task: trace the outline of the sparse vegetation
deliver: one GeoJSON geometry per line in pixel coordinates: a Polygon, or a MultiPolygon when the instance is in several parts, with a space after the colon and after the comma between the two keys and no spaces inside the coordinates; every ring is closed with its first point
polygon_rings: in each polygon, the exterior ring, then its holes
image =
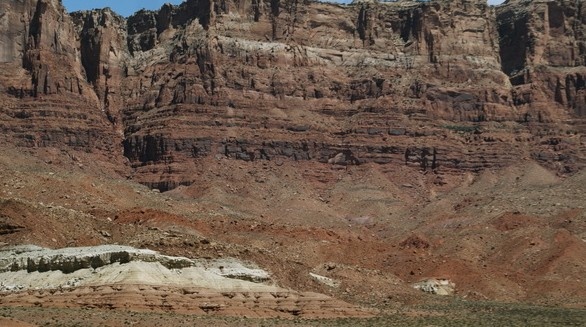
{"type": "Polygon", "coordinates": [[[201,316],[164,313],[140,313],[105,310],[30,308],[0,308],[1,316],[8,317],[30,323],[40,324],[44,326],[61,326],[65,327],[80,326],[116,326],[120,325],[151,326],[261,326],[269,327],[286,326],[364,327],[381,326],[522,326],[583,326],[586,319],[586,310],[551,307],[543,307],[520,304],[485,302],[476,302],[450,299],[445,302],[427,306],[403,308],[400,312],[386,314],[379,317],[366,319],[355,319],[351,318],[315,320],[299,319],[254,319],[230,317],[201,316]]]}

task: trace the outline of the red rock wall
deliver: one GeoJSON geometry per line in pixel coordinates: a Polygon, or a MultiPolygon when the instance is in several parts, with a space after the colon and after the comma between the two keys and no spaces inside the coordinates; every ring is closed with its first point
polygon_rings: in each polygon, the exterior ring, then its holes
{"type": "Polygon", "coordinates": [[[0,129],[5,140],[17,146],[71,148],[88,152],[104,153],[113,156],[119,141],[104,116],[95,93],[87,81],[79,49],[79,35],[72,20],[58,0],[36,0],[16,1],[2,1],[2,19],[8,19],[0,27],[4,51],[0,59],[0,80],[2,112],[3,117],[0,121],[0,129]]]}
{"type": "Polygon", "coordinates": [[[291,160],[329,164],[406,164],[417,168],[458,172],[502,167],[529,156],[561,172],[571,172],[583,166],[583,117],[585,112],[583,6],[576,1],[531,2],[511,1],[495,9],[482,0],[379,3],[363,2],[348,6],[296,0],[189,0],[178,6],[165,5],[158,11],[141,11],[126,20],[106,10],[65,15],[59,1],[2,2],[7,14],[0,21],[1,60],[15,71],[0,78],[7,116],[0,121],[6,135],[25,146],[72,146],[82,149],[98,149],[114,157],[124,153],[138,181],[164,190],[193,182],[193,170],[210,158],[228,158],[238,160],[291,160]],[[13,27],[20,14],[25,27],[13,27]],[[48,126],[55,126],[53,131],[40,132],[48,126]],[[47,113],[38,119],[41,106],[47,113]],[[54,103],[49,111],[43,101],[54,103]]]}

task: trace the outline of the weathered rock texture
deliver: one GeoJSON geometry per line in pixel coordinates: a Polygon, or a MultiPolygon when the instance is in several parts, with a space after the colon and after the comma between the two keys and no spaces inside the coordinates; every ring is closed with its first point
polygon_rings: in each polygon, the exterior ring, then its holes
{"type": "Polygon", "coordinates": [[[285,317],[300,316],[309,318],[356,317],[368,317],[376,313],[321,294],[308,292],[298,292],[263,283],[270,280],[268,272],[260,269],[247,267],[235,259],[205,260],[161,255],[154,251],[121,246],[110,246],[71,248],[50,250],[29,245],[0,250],[0,284],[1,304],[10,306],[35,304],[37,295],[49,290],[55,297],[40,296],[54,307],[101,307],[138,310],[157,310],[169,312],[241,316],[245,314],[261,317],[285,317]]]}
{"type": "Polygon", "coordinates": [[[82,151],[104,153],[114,158],[119,140],[106,118],[96,95],[88,81],[82,62],[84,61],[79,44],[79,34],[72,20],[58,0],[36,0],[14,1],[10,0],[0,3],[0,84],[2,111],[0,129],[4,138],[17,145],[27,147],[46,147],[71,148],[82,151]]]}
{"type": "Polygon", "coordinates": [[[586,113],[584,53],[584,8],[580,1],[510,1],[495,9],[482,0],[376,3],[360,1],[348,6],[299,0],[189,0],[178,6],[166,5],[157,11],[140,11],[126,20],[107,10],[65,14],[58,0],[11,1],[1,3],[4,14],[0,21],[2,49],[0,53],[3,114],[0,124],[5,136],[22,146],[65,146],[107,154],[117,162],[123,150],[137,181],[165,190],[197,181],[194,173],[207,157],[252,161],[265,160],[315,161],[327,165],[380,164],[409,165],[420,169],[449,172],[472,171],[505,166],[528,156],[565,174],[584,166],[583,118],[586,113]]]}
{"type": "Polygon", "coordinates": [[[580,116],[586,115],[586,106],[584,88],[584,66],[586,62],[586,8],[581,1],[526,1],[521,4],[512,2],[497,9],[503,70],[510,75],[512,83],[515,87],[513,93],[516,106],[528,106],[537,116],[531,119],[545,120],[558,113],[546,109],[552,106],[552,100],[580,116]]]}

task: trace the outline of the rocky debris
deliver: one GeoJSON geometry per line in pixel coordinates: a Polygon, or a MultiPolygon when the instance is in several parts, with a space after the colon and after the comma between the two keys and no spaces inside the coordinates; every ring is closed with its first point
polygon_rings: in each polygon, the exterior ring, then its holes
{"type": "MultiPolygon", "coordinates": [[[[203,183],[157,195],[130,180],[121,180],[93,172],[72,172],[16,151],[0,158],[0,185],[18,180],[20,190],[4,187],[5,195],[13,191],[9,198],[1,201],[0,214],[27,228],[21,232],[0,237],[5,244],[32,242],[46,246],[86,246],[103,242],[127,244],[140,248],[151,248],[166,254],[191,258],[235,257],[256,262],[270,270],[272,278],[285,288],[322,291],[358,303],[380,304],[390,296],[395,304],[437,301],[410,286],[425,276],[442,276],[458,285],[457,296],[491,301],[560,304],[571,306],[583,305],[586,289],[583,278],[586,260],[584,206],[585,172],[563,178],[531,161],[501,170],[447,177],[450,187],[441,189],[432,184],[436,174],[415,171],[399,166],[377,166],[369,164],[347,167],[343,172],[326,168],[326,182],[318,181],[304,165],[286,162],[281,166],[223,159],[216,162],[218,169],[201,171],[203,183]],[[315,281],[308,272],[340,281],[342,287],[332,288],[315,281]],[[415,234],[431,245],[427,249],[410,241],[411,246],[401,247],[399,243],[415,234]],[[113,238],[103,239],[99,230],[109,231],[113,238]],[[254,184],[254,179],[262,176],[266,184],[254,184]],[[217,183],[218,179],[229,181],[229,185],[217,183]],[[409,182],[413,188],[400,187],[409,182]],[[63,189],[71,198],[63,198],[63,189]],[[58,190],[40,193],[41,189],[58,190]],[[559,282],[543,283],[556,278],[559,282]],[[393,167],[399,172],[387,172],[393,167]]],[[[60,285],[77,284],[76,276],[70,276],[60,285]]]]}
{"type": "Polygon", "coordinates": [[[271,280],[270,275],[265,271],[261,269],[254,269],[247,267],[240,263],[231,259],[216,259],[215,262],[215,267],[209,269],[212,271],[221,276],[228,278],[245,280],[257,283],[267,282],[271,280]]]}
{"type": "Polygon", "coordinates": [[[20,225],[11,223],[9,218],[5,217],[0,217],[0,235],[11,234],[23,231],[25,227],[20,225]]]}
{"type": "Polygon", "coordinates": [[[427,239],[420,235],[412,235],[407,238],[399,243],[399,246],[403,249],[429,249],[431,245],[427,239]]]}
{"type": "Polygon", "coordinates": [[[440,279],[432,278],[430,279],[423,280],[417,283],[413,284],[413,287],[424,292],[432,294],[445,296],[454,294],[455,288],[455,284],[447,279],[440,279]]]}
{"type": "Polygon", "coordinates": [[[309,275],[314,279],[317,281],[330,287],[334,287],[335,288],[340,286],[340,282],[335,280],[328,277],[323,276],[316,274],[310,272],[309,275]]]}

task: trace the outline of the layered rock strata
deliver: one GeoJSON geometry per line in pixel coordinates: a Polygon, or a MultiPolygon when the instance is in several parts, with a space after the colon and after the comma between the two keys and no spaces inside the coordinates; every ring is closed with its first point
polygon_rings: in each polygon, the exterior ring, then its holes
{"type": "Polygon", "coordinates": [[[59,0],[36,0],[14,1],[2,1],[0,24],[0,84],[2,112],[0,126],[3,136],[9,142],[19,146],[70,148],[88,152],[94,152],[108,155],[112,158],[116,157],[118,138],[105,117],[95,93],[87,80],[79,44],[79,35],[71,18],[65,11],[59,0]]]}
{"type": "Polygon", "coordinates": [[[69,248],[53,250],[30,246],[0,249],[0,304],[9,306],[20,305],[31,305],[42,306],[45,302],[52,307],[93,307],[115,309],[161,311],[188,314],[202,314],[268,317],[287,317],[300,316],[310,318],[331,317],[371,317],[374,312],[363,309],[321,294],[305,292],[297,292],[268,284],[270,277],[266,271],[248,267],[235,259],[199,260],[161,255],[154,251],[121,246],[108,246],[77,248],[69,248]]]}
{"type": "Polygon", "coordinates": [[[291,160],[329,165],[380,164],[409,165],[418,169],[448,172],[474,171],[505,166],[525,158],[532,158],[562,173],[572,173],[584,165],[584,65],[583,5],[574,1],[512,1],[495,8],[480,0],[414,2],[406,1],[382,3],[367,1],[344,5],[297,0],[189,0],[177,6],[165,5],[158,11],[140,11],[126,20],[107,10],[66,14],[57,0],[12,1],[2,4],[10,15],[5,15],[1,42],[6,45],[0,59],[11,72],[0,79],[6,105],[1,125],[6,136],[25,146],[67,146],[106,154],[119,161],[123,152],[137,181],[164,190],[196,182],[195,173],[212,158],[257,161],[291,160]],[[21,13],[25,26],[19,29],[12,27],[21,13]]]}

